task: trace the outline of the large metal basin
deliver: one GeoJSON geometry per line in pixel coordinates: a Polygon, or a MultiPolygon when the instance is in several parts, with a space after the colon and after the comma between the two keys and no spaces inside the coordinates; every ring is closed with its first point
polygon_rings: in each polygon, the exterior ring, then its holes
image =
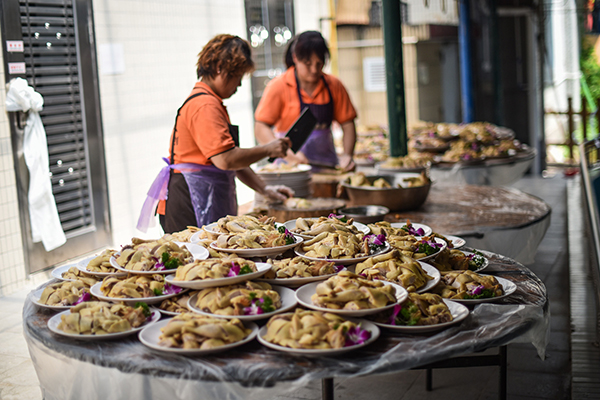
{"type": "Polygon", "coordinates": [[[345,189],[350,199],[349,205],[355,206],[360,205],[380,205],[388,208],[392,211],[405,211],[418,209],[426,200],[432,183],[423,186],[408,188],[402,188],[398,187],[398,183],[404,184],[403,179],[409,177],[420,176],[416,173],[400,173],[392,175],[377,175],[365,176],[370,183],[382,177],[391,184],[392,188],[384,189],[380,188],[349,186],[349,179],[344,180],[341,184],[345,189]]]}

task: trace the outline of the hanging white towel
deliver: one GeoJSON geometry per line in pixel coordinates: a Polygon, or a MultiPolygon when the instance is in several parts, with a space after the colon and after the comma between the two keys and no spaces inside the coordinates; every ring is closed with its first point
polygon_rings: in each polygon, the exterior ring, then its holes
{"type": "Polygon", "coordinates": [[[43,108],[43,97],[29,86],[26,80],[18,77],[10,81],[6,99],[6,105],[7,111],[20,111],[29,112],[24,132],[23,152],[29,172],[29,181],[28,200],[33,243],[42,242],[46,251],[50,251],[66,243],[66,237],[62,228],[52,190],[49,167],[49,160],[46,133],[38,112],[43,108]]]}

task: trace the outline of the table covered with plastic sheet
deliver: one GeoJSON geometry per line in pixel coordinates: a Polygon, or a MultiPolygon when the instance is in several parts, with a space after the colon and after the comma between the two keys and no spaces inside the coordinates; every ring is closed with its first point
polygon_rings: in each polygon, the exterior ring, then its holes
{"type": "Polygon", "coordinates": [[[372,344],[345,355],[333,357],[303,357],[290,355],[266,348],[256,340],[226,352],[201,357],[176,355],[154,351],[144,346],[135,335],[116,340],[81,341],[53,334],[47,327],[47,322],[55,313],[36,306],[32,301],[32,294],[28,295],[23,312],[24,332],[31,356],[46,400],[89,399],[107,398],[150,399],[200,398],[205,399],[262,399],[293,392],[310,382],[328,378],[360,376],[410,369],[458,355],[463,355],[514,342],[529,342],[535,346],[540,357],[544,358],[549,326],[549,315],[545,285],[530,270],[514,260],[493,253],[483,252],[490,260],[490,265],[483,272],[514,281],[518,289],[511,295],[495,302],[476,305],[466,319],[459,324],[437,333],[414,335],[399,334],[382,330],[381,336],[372,344]]]}

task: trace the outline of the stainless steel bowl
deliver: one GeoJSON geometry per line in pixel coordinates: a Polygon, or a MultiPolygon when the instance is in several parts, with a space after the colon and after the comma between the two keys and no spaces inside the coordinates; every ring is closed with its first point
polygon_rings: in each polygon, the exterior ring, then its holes
{"type": "Polygon", "coordinates": [[[383,221],[386,214],[387,214],[391,211],[386,207],[374,205],[367,205],[365,206],[360,206],[344,208],[340,209],[339,213],[349,218],[353,218],[355,221],[367,224],[383,221]]]}
{"type": "Polygon", "coordinates": [[[412,173],[400,173],[392,175],[379,175],[365,176],[370,183],[382,177],[391,184],[392,188],[357,187],[349,185],[349,178],[340,184],[345,188],[350,200],[349,205],[353,206],[364,205],[378,205],[386,207],[393,211],[405,211],[418,209],[426,200],[432,183],[423,186],[404,188],[398,187],[398,183],[402,183],[404,178],[417,176],[420,174],[412,173]]]}

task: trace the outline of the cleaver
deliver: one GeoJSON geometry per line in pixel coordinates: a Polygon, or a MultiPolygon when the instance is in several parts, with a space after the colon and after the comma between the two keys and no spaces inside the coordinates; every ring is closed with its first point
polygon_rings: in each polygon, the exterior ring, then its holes
{"type": "MultiPolygon", "coordinates": [[[[291,150],[295,153],[299,150],[308,138],[316,125],[317,121],[315,117],[308,107],[305,107],[301,114],[288,131],[286,135],[292,141],[291,150]]],[[[275,158],[269,158],[268,161],[271,162],[275,161],[275,158]]]]}

